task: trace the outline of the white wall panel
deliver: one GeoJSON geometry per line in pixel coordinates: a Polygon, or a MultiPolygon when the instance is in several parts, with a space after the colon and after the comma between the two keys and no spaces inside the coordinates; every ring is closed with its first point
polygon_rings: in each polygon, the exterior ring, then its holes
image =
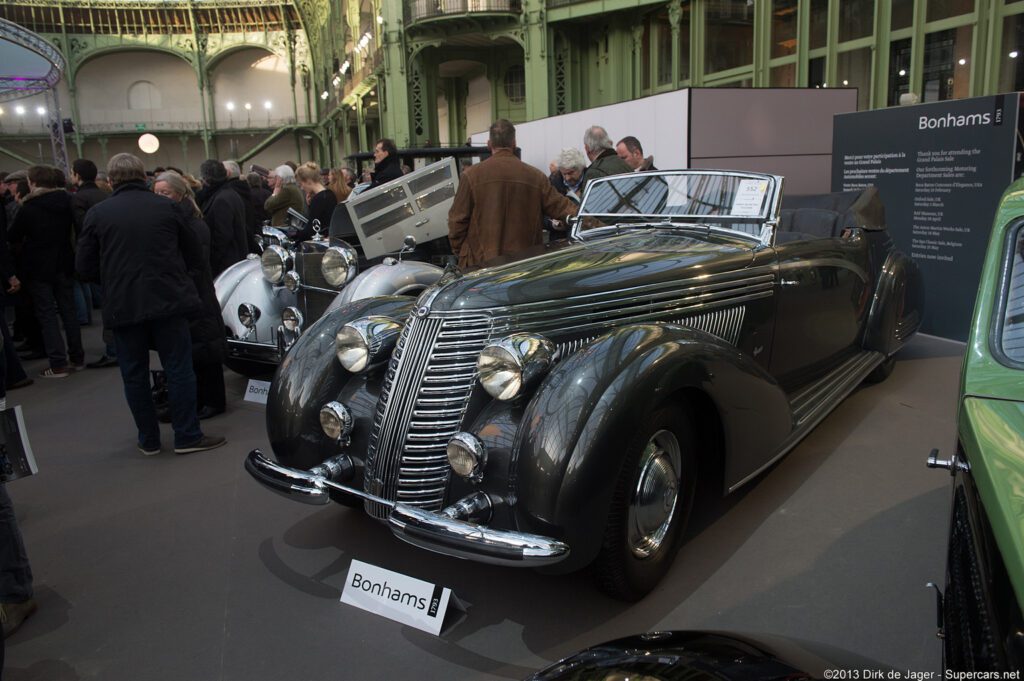
{"type": "MultiPolygon", "coordinates": [[[[687,167],[688,89],[528,122],[517,125],[517,141],[524,161],[547,173],[549,162],[558,156],[561,149],[571,147],[583,150],[582,140],[585,130],[592,125],[601,125],[607,130],[613,142],[630,135],[637,137],[643,146],[646,155],[654,155],[656,166],[663,169],[687,167]]],[[[474,144],[486,144],[487,138],[486,125],[482,128],[470,126],[470,130],[484,130],[472,136],[474,144]]]]}

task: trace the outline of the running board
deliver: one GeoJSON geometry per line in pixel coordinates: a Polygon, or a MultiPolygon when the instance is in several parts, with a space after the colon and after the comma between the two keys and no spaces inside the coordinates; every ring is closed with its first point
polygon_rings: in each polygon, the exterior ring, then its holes
{"type": "Polygon", "coordinates": [[[879,365],[886,359],[884,354],[873,351],[863,351],[846,360],[833,371],[807,386],[793,396],[790,403],[793,416],[793,431],[776,454],[764,465],[728,489],[730,493],[756,477],[786,454],[844,399],[879,365]]]}

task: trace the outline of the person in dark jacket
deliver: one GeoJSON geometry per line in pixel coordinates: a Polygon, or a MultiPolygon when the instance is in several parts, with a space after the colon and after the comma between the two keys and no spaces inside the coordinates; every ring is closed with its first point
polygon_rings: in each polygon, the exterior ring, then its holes
{"type": "Polygon", "coordinates": [[[294,240],[298,242],[310,239],[315,236],[314,221],[318,221],[320,233],[326,236],[329,230],[332,214],[338,202],[336,195],[331,189],[325,188],[321,181],[321,175],[320,170],[316,163],[306,162],[298,168],[295,175],[300,189],[310,197],[309,206],[306,215],[308,221],[305,227],[296,233],[294,240]]]}
{"type": "Polygon", "coordinates": [[[374,148],[374,170],[371,181],[370,189],[402,177],[403,173],[396,146],[393,140],[385,138],[377,141],[374,148]]]}
{"type": "Polygon", "coordinates": [[[72,246],[74,223],[71,195],[64,189],[65,179],[63,172],[51,166],[36,165],[28,168],[29,195],[25,198],[8,235],[12,245],[19,245],[28,287],[42,332],[44,347],[51,366],[39,375],[46,378],[65,378],[74,369],[84,367],[84,353],[79,325],[75,309],[73,288],[74,256],[72,246]],[[62,337],[61,322],[65,330],[62,337]]]}
{"type": "Polygon", "coordinates": [[[271,192],[265,185],[261,176],[254,172],[248,174],[246,177],[250,190],[250,199],[257,219],[258,233],[261,233],[260,227],[271,218],[264,207],[265,202],[270,198],[271,192]]]}
{"type": "Polygon", "coordinates": [[[628,136],[621,139],[616,145],[616,154],[635,172],[652,172],[658,170],[653,164],[654,159],[653,155],[645,158],[643,149],[639,140],[633,136],[628,136]]]}
{"type": "Polygon", "coordinates": [[[226,394],[223,371],[225,338],[221,313],[208,263],[208,254],[210,246],[210,232],[194,199],[192,190],[180,174],[170,170],[157,176],[153,188],[154,193],[169,198],[182,208],[204,254],[203,267],[189,271],[202,303],[202,309],[188,317],[192,346],[192,361],[197,383],[197,398],[198,418],[202,420],[223,413],[226,407],[226,394]]]}
{"type": "Polygon", "coordinates": [[[120,153],[110,159],[107,170],[115,191],[111,197],[88,211],[75,262],[80,275],[87,281],[100,281],[104,286],[103,320],[113,331],[126,398],[138,428],[138,448],[145,456],[161,452],[159,425],[149,380],[149,349],[156,348],[167,379],[176,453],[184,454],[211,449],[225,444],[225,438],[205,436],[199,426],[196,403],[196,379],[192,367],[188,317],[203,307],[189,271],[204,268],[200,245],[178,205],[147,190],[144,163],[132,154],[120,153]]]}
{"type": "Polygon", "coordinates": [[[214,277],[233,264],[245,258],[249,251],[247,234],[245,224],[245,207],[239,195],[227,185],[227,175],[224,165],[219,161],[210,159],[203,162],[199,168],[204,187],[197,195],[197,203],[202,211],[211,234],[211,248],[210,259],[211,271],[214,277]]]}
{"type": "Polygon", "coordinates": [[[250,186],[247,180],[241,177],[240,165],[236,162],[231,160],[223,162],[227,175],[227,186],[237,193],[243,204],[244,212],[244,222],[246,230],[247,244],[247,253],[256,252],[256,237],[260,232],[260,222],[253,204],[250,186]]]}
{"type": "Polygon", "coordinates": [[[13,339],[7,325],[5,309],[9,296],[16,294],[21,290],[21,282],[16,276],[13,259],[11,255],[7,237],[7,224],[6,213],[0,206],[0,280],[0,341],[2,348],[0,355],[0,411],[6,408],[6,390],[19,388],[31,385],[34,381],[28,377],[18,357],[13,339]]]}
{"type": "Polygon", "coordinates": [[[586,154],[591,162],[583,176],[580,197],[586,188],[587,183],[594,179],[612,175],[630,173],[634,170],[622,160],[615,152],[613,143],[606,130],[600,126],[591,126],[585,133],[583,142],[586,154]]]}
{"type": "MultiPolygon", "coordinates": [[[[81,233],[85,216],[91,207],[108,198],[109,194],[97,186],[96,179],[99,170],[93,161],[86,159],[76,159],[72,165],[71,181],[78,188],[72,196],[72,204],[75,221],[75,230],[76,236],[81,233]]],[[[117,366],[112,332],[104,327],[102,335],[105,345],[104,352],[98,360],[85,364],[89,368],[104,368],[117,366]]],[[[83,295],[84,300],[91,305],[91,295],[83,295]]],[[[97,295],[103,296],[101,289],[97,295]]]]}

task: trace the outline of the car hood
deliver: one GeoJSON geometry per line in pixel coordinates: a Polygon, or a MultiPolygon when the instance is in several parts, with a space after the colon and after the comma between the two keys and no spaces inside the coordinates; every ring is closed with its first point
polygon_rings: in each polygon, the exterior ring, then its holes
{"type": "Polygon", "coordinates": [[[640,228],[603,238],[548,248],[540,256],[528,251],[524,259],[475,271],[453,279],[446,278],[422,297],[419,304],[434,310],[476,310],[571,297],[581,298],[590,294],[676,282],[722,272],[741,270],[752,261],[755,245],[748,241],[719,234],[659,228],[640,228]]]}

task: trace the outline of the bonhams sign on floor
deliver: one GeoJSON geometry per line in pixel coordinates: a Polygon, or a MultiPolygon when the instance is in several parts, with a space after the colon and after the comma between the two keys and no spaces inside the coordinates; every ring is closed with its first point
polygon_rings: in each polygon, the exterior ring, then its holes
{"type": "Polygon", "coordinates": [[[342,602],[438,636],[443,629],[455,624],[464,612],[463,606],[449,589],[353,559],[341,598],[342,602]],[[458,616],[445,618],[450,609],[458,616]]]}

